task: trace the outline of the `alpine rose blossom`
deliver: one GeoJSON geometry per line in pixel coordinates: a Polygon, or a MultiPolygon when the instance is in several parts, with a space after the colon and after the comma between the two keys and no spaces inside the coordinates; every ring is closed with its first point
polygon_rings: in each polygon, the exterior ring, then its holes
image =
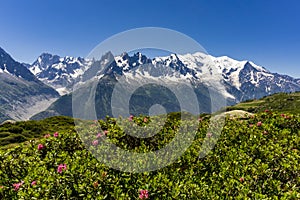
{"type": "Polygon", "coordinates": [[[97,146],[98,144],[98,140],[94,140],[92,143],[93,146],[97,146]]]}
{"type": "Polygon", "coordinates": [[[33,186],[37,184],[37,181],[32,181],[31,184],[33,186]]]}
{"type": "Polygon", "coordinates": [[[59,173],[62,173],[63,170],[67,170],[67,168],[66,164],[60,164],[57,169],[58,174],[59,173]]]}
{"type": "Polygon", "coordinates": [[[45,136],[44,134],[44,138],[48,138],[52,136],[50,134],[46,134],[45,136]]]}
{"type": "Polygon", "coordinates": [[[110,132],[107,130],[105,130],[104,133],[106,135],[110,132]]]}
{"type": "Polygon", "coordinates": [[[287,119],[291,119],[291,117],[287,115],[283,118],[287,119]]]}
{"type": "Polygon", "coordinates": [[[132,115],[130,115],[128,119],[130,121],[132,121],[134,116],[132,115]]]}
{"type": "Polygon", "coordinates": [[[140,190],[140,193],[139,198],[142,199],[147,199],[149,197],[148,192],[148,190],[140,190]]]}
{"type": "Polygon", "coordinates": [[[19,182],[21,183],[17,183],[13,184],[15,192],[16,190],[17,192],[22,185],[23,185],[24,181],[19,182]]]}
{"type": "Polygon", "coordinates": [[[257,123],[258,128],[259,127],[262,126],[262,122],[260,121],[258,122],[257,123]]]}
{"type": "Polygon", "coordinates": [[[146,123],[148,120],[149,119],[145,117],[143,121],[146,123]]]}
{"type": "Polygon", "coordinates": [[[55,137],[58,137],[59,136],[58,132],[56,132],[52,135],[55,137]]]}
{"type": "Polygon", "coordinates": [[[44,146],[43,144],[38,144],[38,145],[37,149],[40,150],[41,150],[45,147],[44,146]]]}

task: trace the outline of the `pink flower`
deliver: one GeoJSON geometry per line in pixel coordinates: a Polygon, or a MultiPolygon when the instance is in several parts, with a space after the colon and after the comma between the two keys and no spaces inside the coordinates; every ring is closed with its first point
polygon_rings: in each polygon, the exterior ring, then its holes
{"type": "Polygon", "coordinates": [[[107,130],[105,130],[104,133],[106,135],[110,132],[107,130]]]}
{"type": "Polygon", "coordinates": [[[130,121],[132,121],[134,116],[132,115],[130,115],[128,119],[130,121]]]}
{"type": "Polygon", "coordinates": [[[207,133],[207,137],[210,138],[212,137],[212,133],[207,133]]]}
{"type": "Polygon", "coordinates": [[[244,182],[244,178],[242,176],[239,180],[240,182],[244,182]]]}
{"type": "Polygon", "coordinates": [[[148,120],[149,119],[145,117],[143,121],[146,123],[148,120]]]}
{"type": "Polygon", "coordinates": [[[266,113],[270,111],[268,110],[267,108],[265,111],[266,113]]]}
{"type": "Polygon", "coordinates": [[[285,117],[285,114],[281,114],[281,117],[285,117]]]}
{"type": "Polygon", "coordinates": [[[249,127],[253,127],[253,124],[249,124],[249,127]]]}
{"type": "Polygon", "coordinates": [[[57,133],[56,131],[53,135],[54,137],[58,137],[59,135],[58,131],[57,133]]]}
{"type": "Polygon", "coordinates": [[[96,138],[99,138],[103,136],[101,133],[98,133],[96,136],[96,138]]]}
{"type": "Polygon", "coordinates": [[[98,144],[98,140],[94,140],[92,143],[93,146],[97,146],[98,144]]]}
{"type": "Polygon", "coordinates": [[[33,186],[37,184],[37,181],[32,181],[31,184],[33,186]]]}
{"type": "Polygon", "coordinates": [[[43,144],[38,144],[38,145],[37,149],[40,150],[41,150],[45,147],[44,146],[43,144]]]}
{"type": "Polygon", "coordinates": [[[52,136],[50,134],[46,134],[45,136],[44,134],[44,138],[48,138],[52,136]]]}
{"type": "Polygon", "coordinates": [[[198,120],[199,122],[203,121],[203,118],[200,117],[198,120]]]}
{"type": "Polygon", "coordinates": [[[4,185],[3,187],[1,184],[0,189],[4,188],[4,185]]]}
{"type": "Polygon", "coordinates": [[[18,191],[20,187],[21,187],[24,182],[24,181],[19,182],[21,183],[17,183],[13,184],[15,192],[16,191],[18,191]]]}
{"type": "Polygon", "coordinates": [[[266,131],[264,131],[263,134],[266,135],[269,133],[266,131]]]}
{"type": "Polygon", "coordinates": [[[262,126],[262,122],[260,121],[258,122],[257,123],[258,128],[259,127],[262,126]]]}
{"type": "Polygon", "coordinates": [[[67,170],[67,168],[66,164],[60,164],[57,169],[58,174],[59,173],[62,173],[63,170],[67,170]]]}
{"type": "Polygon", "coordinates": [[[139,198],[142,199],[147,199],[149,197],[148,190],[140,190],[140,193],[139,198]]]}

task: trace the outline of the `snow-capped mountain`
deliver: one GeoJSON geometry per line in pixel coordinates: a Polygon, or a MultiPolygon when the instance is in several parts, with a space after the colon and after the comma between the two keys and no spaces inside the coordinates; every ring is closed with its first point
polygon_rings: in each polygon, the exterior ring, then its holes
{"type": "MultiPolygon", "coordinates": [[[[264,96],[279,92],[289,92],[300,91],[300,87],[299,80],[286,75],[282,75],[277,73],[273,73],[261,66],[259,66],[250,61],[238,61],[228,57],[227,56],[217,57],[198,52],[199,53],[180,55],[172,54],[169,56],[161,57],[157,57],[151,60],[138,53],[130,57],[126,53],[121,56],[115,57],[115,65],[113,62],[111,66],[117,66],[114,70],[120,74],[121,70],[125,76],[129,76],[130,72],[136,78],[145,76],[145,68],[139,68],[138,65],[144,65],[148,63],[152,63],[152,68],[159,65],[165,66],[168,69],[173,69],[171,70],[164,70],[164,73],[159,73],[163,78],[178,81],[182,79],[187,79],[194,83],[203,83],[204,85],[213,86],[211,84],[221,83],[226,89],[224,95],[229,98],[234,99],[235,103],[246,100],[256,98],[260,98],[264,96]],[[174,77],[173,71],[176,71],[177,77],[174,77]]],[[[155,76],[154,69],[147,69],[150,76],[155,76]]]]}
{"type": "MultiPolygon", "coordinates": [[[[227,101],[227,105],[231,105],[245,100],[258,98],[279,92],[289,92],[300,91],[300,81],[289,76],[273,73],[262,67],[257,65],[250,61],[238,61],[226,56],[216,57],[199,52],[191,54],[180,55],[172,54],[167,56],[150,59],[140,53],[136,53],[132,55],[125,53],[118,56],[114,56],[109,52],[98,61],[81,59],[80,65],[75,69],[81,73],[74,73],[77,77],[69,76],[67,83],[72,83],[66,86],[65,91],[69,91],[76,82],[82,85],[93,80],[98,81],[97,92],[98,96],[96,100],[98,105],[103,105],[102,110],[108,110],[107,115],[111,114],[109,110],[111,93],[115,84],[121,81],[125,81],[123,85],[136,85],[149,82],[154,79],[160,80],[165,83],[176,86],[181,83],[191,83],[198,98],[203,105],[199,105],[201,112],[211,112],[210,108],[211,102],[209,95],[209,89],[214,87],[227,101]],[[87,63],[87,66],[81,63],[87,63]]],[[[39,79],[50,85],[56,82],[48,80],[59,80],[68,76],[64,73],[57,73],[57,66],[64,66],[63,69],[73,69],[70,65],[61,64],[66,59],[57,58],[52,66],[50,61],[40,63],[38,74],[39,79]],[[46,76],[41,77],[41,74],[51,74],[49,71],[54,71],[55,75],[54,79],[46,76]],[[41,69],[46,69],[46,73],[41,69]]],[[[48,109],[54,115],[72,115],[71,101],[72,95],[64,96],[48,109]],[[64,110],[68,112],[59,113],[60,108],[70,104],[70,108],[64,110]]],[[[171,105],[169,110],[174,111],[171,107],[178,108],[178,105],[171,105]]],[[[34,64],[29,68],[33,71],[37,65],[34,64]]],[[[142,106],[140,106],[135,110],[142,110],[142,106]]],[[[141,94],[140,96],[147,96],[147,94],[141,94]]],[[[42,116],[48,116],[44,112],[42,116]]],[[[169,95],[164,92],[165,97],[169,95]]],[[[143,101],[139,98],[139,102],[143,101]]],[[[168,100],[171,102],[176,100],[168,100]]]]}
{"type": "Polygon", "coordinates": [[[7,119],[21,120],[28,119],[35,114],[41,110],[45,109],[60,96],[53,88],[46,85],[33,75],[24,65],[20,63],[15,61],[12,57],[1,48],[0,49],[0,83],[1,87],[0,94],[0,122],[7,119]]]}
{"type": "MultiPolygon", "coordinates": [[[[110,63],[106,68],[102,67],[104,61],[87,60],[82,58],[64,57],[48,54],[42,54],[29,68],[32,73],[40,80],[56,89],[61,94],[70,93],[74,84],[83,81],[88,80],[96,76],[102,75],[113,72],[120,75],[131,76],[136,79],[145,77],[145,75],[154,76],[158,74],[164,78],[175,81],[185,80],[189,80],[194,83],[201,83],[209,85],[215,83],[222,83],[226,89],[224,95],[237,103],[244,100],[258,98],[278,92],[291,92],[300,90],[300,80],[284,75],[273,73],[262,67],[257,65],[250,61],[238,61],[226,56],[216,57],[199,52],[198,53],[181,55],[171,54],[170,56],[158,57],[151,59],[140,53],[136,53],[131,56],[126,53],[118,56],[109,55],[110,63]],[[158,70],[158,66],[165,66],[163,72],[158,70]],[[82,79],[88,75],[89,78],[82,79]],[[179,73],[174,74],[174,70],[179,73]]],[[[105,62],[108,63],[108,57],[105,62]]]]}
{"type": "Polygon", "coordinates": [[[204,55],[200,53],[196,53],[194,54],[189,54],[178,56],[187,67],[198,71],[197,76],[200,80],[204,80],[206,82],[211,82],[212,79],[216,82],[221,82],[226,86],[226,91],[234,97],[236,103],[250,99],[258,98],[280,92],[294,92],[300,90],[300,82],[290,76],[273,73],[262,67],[257,65],[250,61],[238,61],[226,56],[219,57],[215,57],[208,55],[204,55]],[[197,65],[194,63],[199,63],[204,64],[201,66],[197,65]]]}
{"type": "MultiPolygon", "coordinates": [[[[154,70],[156,66],[162,66],[169,67],[170,70],[158,73],[166,78],[178,81],[181,79],[187,79],[194,82],[209,83],[221,82],[226,88],[226,95],[237,102],[253,98],[258,98],[278,92],[291,92],[300,90],[300,80],[284,75],[273,73],[262,67],[257,65],[250,61],[238,61],[226,56],[219,57],[215,57],[198,52],[193,54],[178,55],[174,54],[167,56],[150,59],[140,53],[129,56],[126,52],[119,56],[109,57],[114,59],[105,71],[99,71],[100,67],[96,67],[97,71],[88,74],[90,78],[100,73],[104,74],[112,71],[120,75],[126,74],[127,76],[132,75],[136,77],[145,77],[145,73],[148,69],[149,76],[153,76],[159,72],[154,70]],[[151,69],[139,68],[139,66],[144,66],[151,64],[151,69]],[[180,73],[180,77],[174,77],[174,70],[180,73]]],[[[42,54],[29,68],[32,73],[40,80],[56,89],[61,94],[72,92],[72,86],[77,82],[82,81],[82,77],[86,75],[97,61],[93,60],[87,60],[82,58],[64,57],[48,54],[42,54]]]]}
{"type": "Polygon", "coordinates": [[[44,53],[38,57],[38,59],[31,65],[27,68],[40,80],[46,84],[54,88],[61,94],[65,94],[70,92],[74,83],[76,82],[77,78],[81,75],[91,66],[92,62],[91,60],[86,60],[82,58],[78,57],[70,57],[68,56],[64,57],[60,57],[56,55],[52,55],[48,53],[44,53]]]}

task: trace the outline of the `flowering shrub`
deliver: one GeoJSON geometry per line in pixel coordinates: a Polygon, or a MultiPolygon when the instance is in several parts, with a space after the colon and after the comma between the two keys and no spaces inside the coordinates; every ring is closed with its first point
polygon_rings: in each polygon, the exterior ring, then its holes
{"type": "Polygon", "coordinates": [[[97,146],[99,142],[97,141],[99,140],[94,140],[92,143],[93,146],[97,146]]]}
{"type": "Polygon", "coordinates": [[[147,199],[149,197],[148,190],[140,190],[140,193],[139,198],[142,199],[147,199]]]}
{"type": "Polygon", "coordinates": [[[43,144],[38,144],[38,145],[37,149],[40,150],[41,150],[45,147],[44,146],[43,144]]]}
{"type": "Polygon", "coordinates": [[[33,186],[37,184],[37,182],[36,181],[32,181],[31,184],[33,186]]]}
{"type": "MultiPolygon", "coordinates": [[[[164,168],[156,171],[140,173],[128,173],[109,168],[97,161],[85,147],[77,134],[72,127],[61,124],[60,126],[53,125],[59,132],[59,137],[43,137],[49,130],[40,135],[40,139],[35,139],[12,148],[0,150],[0,199],[300,199],[300,120],[299,115],[285,114],[288,118],[274,112],[263,112],[252,117],[227,119],[221,135],[213,150],[205,158],[198,158],[205,136],[214,141],[214,132],[206,132],[209,124],[209,117],[201,117],[197,134],[192,144],[179,160],[164,168]],[[260,127],[257,122],[261,122],[260,127]]],[[[88,141],[92,149],[97,150],[105,134],[114,143],[120,147],[131,151],[144,152],[162,148],[175,137],[177,128],[183,125],[189,126],[189,121],[180,121],[175,113],[158,134],[150,138],[138,139],[125,134],[112,118],[98,121],[106,132],[96,131],[96,126],[89,126],[89,130],[81,137],[88,141]],[[93,141],[98,141],[98,145],[93,146],[93,141]]],[[[130,123],[125,119],[129,127],[139,124],[145,126],[145,117],[132,117],[130,123]]],[[[147,123],[156,119],[147,117],[147,123]]],[[[51,133],[57,132],[54,129],[51,133]]],[[[91,124],[96,124],[92,120],[91,124]]]]}
{"type": "Polygon", "coordinates": [[[262,126],[262,122],[260,121],[258,122],[257,123],[258,128],[259,127],[262,126]]]}
{"type": "Polygon", "coordinates": [[[57,169],[58,174],[59,173],[62,173],[63,170],[67,170],[67,168],[66,164],[60,164],[57,169]]]}
{"type": "Polygon", "coordinates": [[[58,132],[56,132],[52,135],[55,137],[58,137],[59,136],[58,132]]]}
{"type": "Polygon", "coordinates": [[[13,186],[15,191],[18,191],[21,186],[23,185],[24,181],[19,182],[21,183],[14,183],[13,186]]]}

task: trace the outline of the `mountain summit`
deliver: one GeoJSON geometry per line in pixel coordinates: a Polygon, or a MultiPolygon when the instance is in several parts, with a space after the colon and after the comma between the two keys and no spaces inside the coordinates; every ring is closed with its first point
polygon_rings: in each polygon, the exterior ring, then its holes
{"type": "Polygon", "coordinates": [[[32,65],[28,66],[29,70],[40,80],[46,84],[56,89],[60,94],[64,94],[69,92],[72,88],[71,87],[79,76],[81,75],[91,66],[92,62],[79,57],[76,58],[67,56],[65,57],[61,57],[47,53],[42,53],[38,58],[32,65]]]}
{"type": "Polygon", "coordinates": [[[0,122],[7,119],[22,120],[29,119],[29,117],[43,109],[47,108],[51,103],[59,97],[59,94],[53,88],[46,85],[41,81],[33,74],[22,64],[16,61],[7,53],[0,47],[0,83],[1,87],[0,94],[0,122]]]}

